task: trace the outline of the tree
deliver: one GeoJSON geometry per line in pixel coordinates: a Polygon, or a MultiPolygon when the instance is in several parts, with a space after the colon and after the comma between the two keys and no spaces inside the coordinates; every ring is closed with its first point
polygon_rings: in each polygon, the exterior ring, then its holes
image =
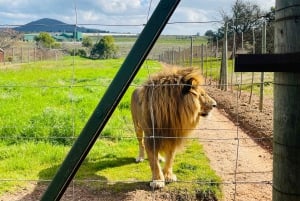
{"type": "Polygon", "coordinates": [[[253,29],[261,27],[263,22],[262,17],[264,14],[258,5],[252,2],[248,1],[240,0],[236,0],[231,9],[232,13],[232,17],[227,16],[227,17],[230,22],[228,28],[228,33],[231,38],[235,32],[235,44],[237,48],[241,46],[242,40],[242,36],[243,34],[243,39],[247,41],[252,41],[252,35],[253,29]]]}
{"type": "MultiPolygon", "coordinates": [[[[255,30],[255,34],[256,46],[258,50],[262,48],[258,42],[260,42],[261,33],[261,28],[264,20],[268,22],[268,29],[267,31],[271,34],[268,34],[268,43],[272,44],[274,40],[274,36],[270,33],[273,31],[273,25],[272,21],[274,20],[274,9],[269,12],[263,12],[258,5],[250,1],[236,0],[231,8],[231,14],[228,14],[221,10],[221,15],[223,20],[228,22],[228,48],[232,50],[233,44],[233,37],[235,33],[235,45],[237,48],[241,47],[242,39],[243,34],[243,41],[248,41],[248,44],[252,44],[253,40],[253,30],[255,30]]],[[[215,35],[217,35],[218,39],[222,38],[224,35],[224,26],[221,26],[215,35]]],[[[272,52],[271,47],[268,50],[268,52],[272,52]]],[[[255,52],[260,54],[260,51],[255,52]]]]}
{"type": "Polygon", "coordinates": [[[208,37],[213,37],[215,34],[213,30],[207,30],[204,35],[208,37]]]}
{"type": "Polygon", "coordinates": [[[82,41],[82,45],[84,49],[80,49],[82,50],[78,51],[78,55],[85,57],[89,56],[87,54],[88,51],[90,54],[91,49],[93,46],[93,42],[91,38],[87,36],[84,36],[82,41]]]}
{"type": "Polygon", "coordinates": [[[60,46],[59,44],[55,42],[55,40],[49,33],[45,32],[41,32],[41,33],[33,39],[36,41],[36,45],[40,48],[42,47],[47,48],[56,48],[60,46]]]}
{"type": "Polygon", "coordinates": [[[222,39],[224,36],[224,32],[223,28],[221,29],[221,28],[217,30],[219,31],[215,31],[211,30],[206,31],[204,35],[211,39],[212,39],[213,42],[217,42],[215,41],[222,39]]]}
{"type": "Polygon", "coordinates": [[[4,48],[2,49],[8,48],[14,45],[14,43],[16,43],[19,39],[20,41],[21,35],[21,34],[12,29],[0,29],[0,48],[4,48]]]}
{"type": "MultiPolygon", "coordinates": [[[[264,18],[266,22],[267,27],[266,28],[267,32],[266,41],[267,39],[266,45],[267,53],[274,53],[274,31],[275,13],[275,7],[273,7],[265,14],[264,18]]],[[[257,30],[256,36],[256,42],[259,44],[261,44],[261,40],[262,38],[261,34],[262,32],[261,28],[257,30]]],[[[255,52],[257,53],[261,53],[262,47],[261,49],[261,45],[256,45],[255,48],[255,52]]]]}
{"type": "Polygon", "coordinates": [[[82,42],[82,46],[87,48],[91,48],[93,45],[92,39],[90,37],[84,36],[82,42]]]}
{"type": "Polygon", "coordinates": [[[92,58],[96,58],[105,59],[112,58],[116,57],[117,50],[117,46],[114,43],[114,38],[111,36],[103,36],[100,40],[100,41],[96,43],[93,47],[91,51],[91,56],[92,58]]]}
{"type": "Polygon", "coordinates": [[[232,7],[232,13],[233,13],[231,26],[229,28],[238,34],[245,33],[251,33],[253,28],[262,25],[261,18],[263,14],[258,5],[251,2],[250,1],[236,0],[236,1],[232,7]]]}

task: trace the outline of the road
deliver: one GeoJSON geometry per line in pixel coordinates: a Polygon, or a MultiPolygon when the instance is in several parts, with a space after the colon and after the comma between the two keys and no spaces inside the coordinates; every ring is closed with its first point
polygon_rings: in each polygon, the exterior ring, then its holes
{"type": "Polygon", "coordinates": [[[271,182],[272,178],[272,155],[267,151],[257,144],[231,121],[227,118],[225,113],[221,110],[215,109],[208,117],[201,120],[197,134],[200,139],[201,144],[203,144],[206,155],[209,159],[212,167],[223,180],[223,185],[224,201],[229,201],[233,200],[240,201],[272,201],[272,186],[271,182]]]}

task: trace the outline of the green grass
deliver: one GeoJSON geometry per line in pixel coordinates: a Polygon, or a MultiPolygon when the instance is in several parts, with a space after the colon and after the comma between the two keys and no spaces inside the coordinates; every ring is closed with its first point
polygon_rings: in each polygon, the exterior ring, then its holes
{"type": "MultiPolygon", "coordinates": [[[[151,177],[151,173],[148,161],[140,163],[135,163],[135,158],[138,151],[138,145],[136,140],[130,139],[117,141],[103,140],[97,141],[74,178],[80,183],[81,181],[93,191],[109,190],[117,193],[131,191],[138,189],[151,190],[148,186],[149,181],[151,177]],[[85,183],[86,179],[93,181],[98,180],[102,182],[99,189],[99,183],[85,183]],[[121,184],[124,181],[131,183],[130,185],[121,184]]],[[[1,153],[0,178],[9,180],[7,181],[1,181],[0,190],[0,195],[10,191],[16,191],[21,187],[26,185],[26,180],[51,180],[58,169],[60,164],[69,150],[70,146],[55,145],[45,142],[27,142],[9,145],[1,141],[0,146],[1,153]]],[[[162,190],[166,192],[182,190],[193,196],[198,193],[204,194],[209,192],[219,198],[222,196],[220,185],[221,180],[209,166],[209,162],[204,153],[202,147],[198,141],[189,141],[185,150],[177,154],[174,165],[173,170],[177,176],[178,182],[169,184],[162,190]]]]}
{"type": "MultiPolygon", "coordinates": [[[[54,137],[77,137],[109,85],[122,63],[122,59],[118,59],[102,61],[101,60],[95,61],[77,57],[74,62],[72,57],[68,57],[60,62],[53,62],[51,61],[25,64],[17,68],[8,68],[0,72],[0,137],[12,141],[24,138],[44,139],[48,140],[53,139],[57,142],[69,144],[73,142],[69,139],[57,138],[54,137]]],[[[130,87],[118,107],[113,118],[109,121],[108,125],[114,125],[119,131],[125,122],[130,122],[129,108],[130,98],[133,87],[130,87]],[[126,119],[120,120],[121,117],[126,119]]],[[[139,73],[139,78],[135,79],[133,84],[139,84],[150,71],[157,71],[161,65],[153,61],[147,61],[139,73]]],[[[110,126],[107,126],[103,132],[104,135],[118,135],[119,133],[112,132],[110,126]]]]}
{"type": "MultiPolygon", "coordinates": [[[[25,186],[29,180],[51,180],[68,152],[72,144],[79,134],[118,70],[122,63],[123,59],[101,60],[91,60],[78,57],[66,57],[61,60],[31,63],[16,66],[11,65],[0,70],[0,161],[0,195],[8,191],[17,191],[19,187],[25,186]]],[[[138,147],[134,132],[130,114],[130,96],[135,86],[140,84],[147,78],[149,74],[157,71],[162,67],[159,63],[148,59],[139,72],[110,119],[101,134],[104,138],[97,141],[76,175],[76,180],[104,180],[103,188],[108,187],[116,191],[134,190],[141,187],[149,190],[148,182],[151,177],[150,169],[147,161],[138,164],[134,163],[138,147]],[[130,181],[132,185],[125,185],[121,182],[114,183],[114,181],[130,181]]],[[[174,170],[180,181],[194,181],[192,182],[178,182],[168,185],[166,189],[188,189],[189,193],[202,192],[211,192],[217,196],[221,195],[220,186],[213,183],[221,180],[210,168],[208,159],[204,155],[202,148],[198,142],[192,142],[185,151],[177,155],[174,170]]],[[[98,189],[91,183],[88,188],[98,189]]]]}
{"type": "MultiPolygon", "coordinates": [[[[161,35],[158,39],[156,44],[160,44],[177,45],[190,45],[191,40],[189,36],[184,36],[166,35],[161,35]]],[[[133,43],[136,41],[138,36],[125,36],[119,35],[121,36],[113,36],[116,44],[133,43]]],[[[193,42],[199,44],[208,42],[207,41],[207,37],[203,36],[193,36],[193,42]]],[[[95,43],[100,38],[102,37],[96,36],[90,36],[95,43]]]]}
{"type": "MultiPolygon", "coordinates": [[[[172,48],[176,49],[180,48],[182,49],[189,48],[191,44],[191,38],[188,36],[163,35],[161,35],[156,42],[152,50],[149,55],[149,58],[153,58],[157,59],[157,55],[163,51],[166,51],[172,49],[172,48]]],[[[119,50],[119,54],[122,56],[126,56],[136,40],[137,40],[137,36],[113,36],[115,40],[115,44],[117,45],[119,50]]],[[[203,36],[193,36],[193,43],[197,45],[203,44],[207,44],[207,37],[203,36]]],[[[93,39],[91,40],[95,41],[99,40],[99,36],[96,36],[91,38],[93,39]]]]}
{"type": "MultiPolygon", "coordinates": [[[[0,191],[0,195],[8,191],[17,190],[19,186],[23,186],[27,184],[25,180],[36,180],[41,179],[39,176],[39,172],[52,166],[57,166],[60,164],[69,148],[65,146],[59,145],[53,145],[49,143],[43,142],[38,143],[32,142],[25,142],[13,144],[8,144],[2,140],[0,143],[0,150],[1,154],[0,159],[1,160],[0,167],[0,176],[1,180],[0,191]],[[6,180],[8,181],[2,181],[2,179],[6,180]]],[[[53,174],[54,172],[50,173],[53,174]]]]}

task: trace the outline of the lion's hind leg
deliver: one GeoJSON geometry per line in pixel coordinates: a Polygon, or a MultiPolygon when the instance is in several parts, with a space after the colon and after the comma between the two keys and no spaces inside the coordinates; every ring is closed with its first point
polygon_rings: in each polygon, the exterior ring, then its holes
{"type": "Polygon", "coordinates": [[[143,131],[140,127],[136,126],[135,125],[135,130],[137,139],[139,144],[139,151],[138,155],[136,159],[136,162],[140,162],[144,161],[145,157],[145,149],[144,140],[143,131]]]}

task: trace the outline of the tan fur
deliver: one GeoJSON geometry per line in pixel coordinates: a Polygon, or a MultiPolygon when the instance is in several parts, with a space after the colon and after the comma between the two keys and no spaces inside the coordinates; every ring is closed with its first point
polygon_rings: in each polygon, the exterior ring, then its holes
{"type": "Polygon", "coordinates": [[[194,68],[187,68],[171,67],[151,77],[143,86],[138,88],[132,93],[131,106],[132,117],[136,133],[139,143],[139,155],[136,162],[142,161],[145,157],[144,150],[146,150],[152,173],[152,182],[149,184],[154,188],[159,188],[164,187],[165,182],[169,182],[176,181],[176,177],[172,171],[173,162],[176,152],[183,144],[184,140],[197,125],[201,116],[206,116],[217,103],[207,95],[200,85],[202,84],[202,78],[199,71],[194,68]],[[162,171],[159,162],[159,153],[164,154],[166,162],[162,171]]]}

